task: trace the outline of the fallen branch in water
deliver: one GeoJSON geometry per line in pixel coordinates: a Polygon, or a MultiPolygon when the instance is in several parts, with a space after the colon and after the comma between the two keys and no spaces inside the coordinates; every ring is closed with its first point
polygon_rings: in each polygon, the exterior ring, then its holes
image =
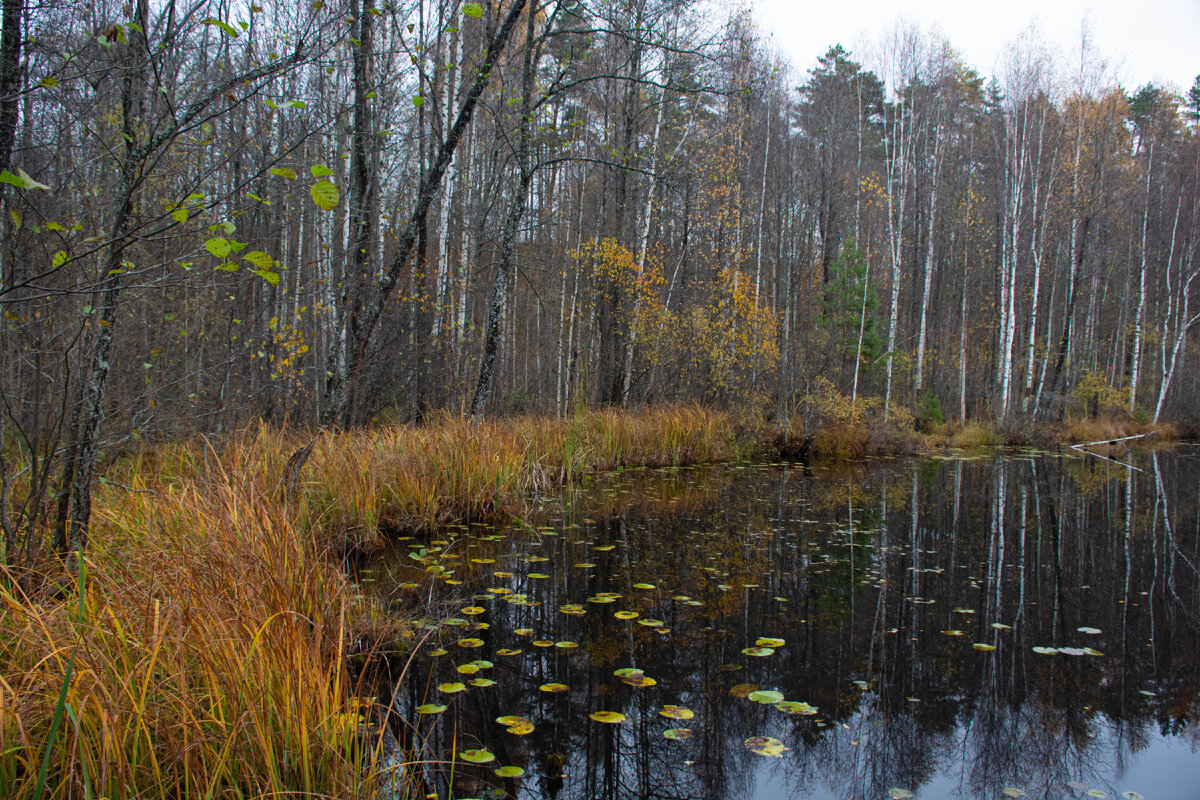
{"type": "Polygon", "coordinates": [[[1120,465],[1140,472],[1142,470],[1132,465],[1087,449],[1094,445],[1113,445],[1121,442],[1139,439],[1157,435],[1160,431],[1154,430],[1146,433],[1110,439],[1095,441],[1086,443],[1069,445],[1070,448],[1120,465]]]}

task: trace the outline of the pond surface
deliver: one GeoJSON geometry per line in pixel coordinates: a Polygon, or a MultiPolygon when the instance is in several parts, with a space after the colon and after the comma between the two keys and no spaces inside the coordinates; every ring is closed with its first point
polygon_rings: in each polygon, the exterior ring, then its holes
{"type": "Polygon", "coordinates": [[[374,565],[374,581],[399,599],[431,592],[424,567],[445,571],[433,595],[444,615],[408,665],[399,694],[379,693],[396,710],[395,735],[429,761],[458,759],[460,763],[423,765],[427,791],[439,797],[594,798],[942,798],[1200,798],[1200,589],[1200,450],[1125,454],[1128,466],[1074,453],[876,461],[807,470],[799,464],[626,471],[546,499],[544,515],[522,532],[463,527],[435,542],[400,541],[397,558],[374,565]]]}

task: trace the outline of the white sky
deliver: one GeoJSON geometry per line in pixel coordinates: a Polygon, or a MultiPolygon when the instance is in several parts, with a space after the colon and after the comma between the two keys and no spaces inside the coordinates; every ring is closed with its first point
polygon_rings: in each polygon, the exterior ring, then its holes
{"type": "Polygon", "coordinates": [[[1077,69],[1081,24],[1087,18],[1095,53],[1107,62],[1112,77],[1128,91],[1151,81],[1186,93],[1200,71],[1200,0],[993,0],[984,3],[979,0],[749,0],[760,31],[774,49],[789,57],[800,78],[832,44],[841,42],[856,58],[870,67],[869,45],[901,22],[916,24],[925,33],[935,28],[986,78],[999,71],[999,60],[1008,44],[1035,22],[1051,52],[1063,54],[1055,69],[1065,74],[1077,69]]]}

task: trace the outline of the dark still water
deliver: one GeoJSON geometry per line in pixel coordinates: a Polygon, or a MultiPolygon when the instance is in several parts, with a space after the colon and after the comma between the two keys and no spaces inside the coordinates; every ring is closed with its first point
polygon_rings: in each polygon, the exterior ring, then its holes
{"type": "Polygon", "coordinates": [[[459,763],[422,766],[426,791],[439,797],[598,798],[1196,798],[1200,797],[1200,590],[1200,450],[1130,454],[1128,467],[1089,456],[1029,454],[915,461],[885,460],[826,468],[773,465],[630,472],[606,477],[547,501],[548,515],[522,534],[471,527],[433,543],[401,542],[399,557],[376,567],[375,582],[399,598],[430,591],[419,564],[454,573],[435,590],[445,614],[414,658],[395,698],[396,735],[427,760],[459,763]]]}

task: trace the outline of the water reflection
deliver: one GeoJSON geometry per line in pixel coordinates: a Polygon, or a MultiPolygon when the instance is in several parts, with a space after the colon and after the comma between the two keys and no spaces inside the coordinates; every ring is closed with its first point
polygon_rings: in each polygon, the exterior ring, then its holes
{"type": "MultiPolygon", "coordinates": [[[[444,623],[410,665],[403,694],[392,699],[396,734],[431,760],[449,759],[454,749],[487,748],[495,763],[454,768],[453,797],[599,798],[885,797],[905,789],[921,797],[1084,796],[1087,789],[1165,797],[1195,791],[1200,594],[1197,584],[1200,462],[1185,453],[1136,454],[1129,465],[1037,454],[973,460],[882,461],[813,471],[781,465],[628,472],[564,494],[558,513],[535,531],[504,538],[484,528],[463,529],[443,543],[403,543],[427,564],[454,571],[444,623]],[[790,713],[745,695],[758,688],[816,707],[816,714],[790,713]],[[519,736],[494,721],[505,714],[529,718],[535,730],[519,736]],[[744,743],[753,736],[781,742],[779,757],[756,754],[744,743]],[[653,685],[634,686],[612,674],[623,667],[640,669],[653,685]],[[594,711],[620,711],[626,721],[611,725],[589,717],[594,711]],[[684,721],[659,714],[667,703],[695,712],[684,721]],[[755,655],[761,637],[784,639],[772,654],[755,655]],[[498,766],[522,767],[524,778],[498,778],[498,766]],[[423,704],[447,705],[441,714],[417,714],[423,704]],[[538,688],[554,682],[569,688],[557,694],[538,688]]],[[[450,797],[449,770],[429,765],[427,791],[450,797]]],[[[386,571],[395,583],[412,579],[404,552],[386,571]]]]}

